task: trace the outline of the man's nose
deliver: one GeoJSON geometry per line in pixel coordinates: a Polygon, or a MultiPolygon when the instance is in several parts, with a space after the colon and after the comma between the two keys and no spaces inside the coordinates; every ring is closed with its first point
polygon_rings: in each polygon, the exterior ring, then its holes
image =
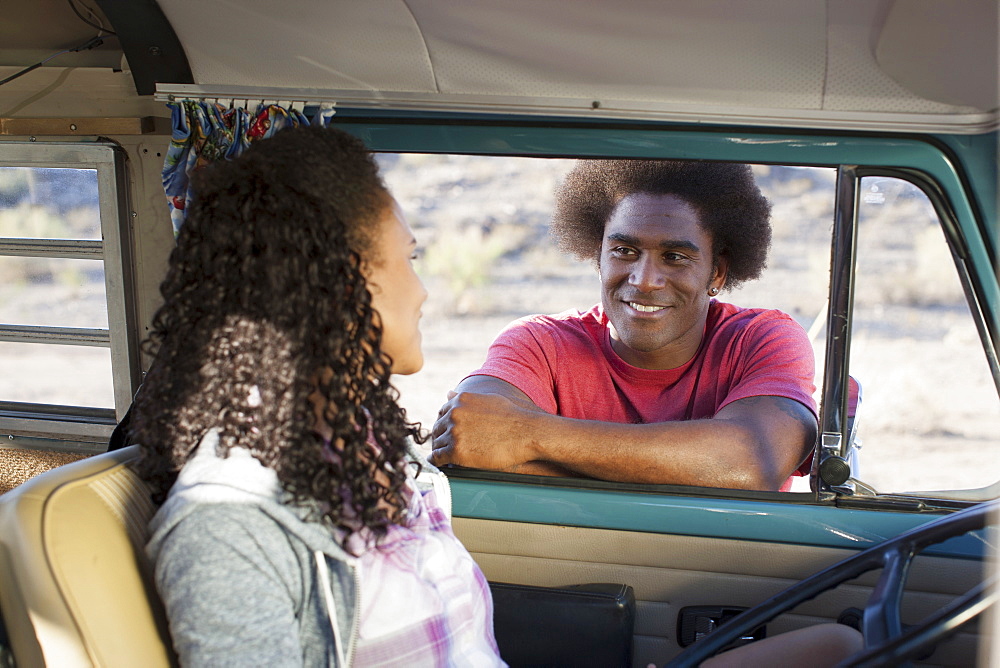
{"type": "Polygon", "coordinates": [[[665,275],[661,268],[657,265],[655,258],[647,256],[641,258],[634,263],[629,280],[630,284],[643,292],[651,292],[665,286],[665,275]]]}

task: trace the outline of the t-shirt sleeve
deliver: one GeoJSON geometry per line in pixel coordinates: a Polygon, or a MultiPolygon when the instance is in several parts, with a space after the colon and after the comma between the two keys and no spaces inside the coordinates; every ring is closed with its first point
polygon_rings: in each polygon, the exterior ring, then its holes
{"type": "Polygon", "coordinates": [[[503,330],[489,347],[486,360],[481,368],[469,375],[484,375],[494,377],[509,383],[522,391],[541,409],[552,414],[558,412],[554,391],[555,383],[550,361],[556,359],[555,346],[550,337],[546,336],[542,325],[530,319],[522,319],[513,322],[503,330]]]}
{"type": "Polygon", "coordinates": [[[776,396],[789,398],[804,404],[816,416],[817,408],[813,395],[814,391],[815,360],[812,346],[804,329],[788,315],[774,312],[773,317],[759,319],[748,328],[739,343],[737,370],[734,381],[720,407],[741,399],[756,396],[776,396]]]}

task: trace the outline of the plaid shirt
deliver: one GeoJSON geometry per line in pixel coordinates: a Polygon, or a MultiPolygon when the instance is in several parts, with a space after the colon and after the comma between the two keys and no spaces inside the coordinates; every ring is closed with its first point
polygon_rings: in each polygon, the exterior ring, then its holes
{"type": "Polygon", "coordinates": [[[503,666],[494,636],[492,600],[485,577],[466,549],[454,535],[448,516],[440,506],[433,489],[419,492],[411,482],[406,526],[394,525],[377,545],[364,550],[357,563],[360,586],[360,619],[353,663],[358,666],[503,666]]]}

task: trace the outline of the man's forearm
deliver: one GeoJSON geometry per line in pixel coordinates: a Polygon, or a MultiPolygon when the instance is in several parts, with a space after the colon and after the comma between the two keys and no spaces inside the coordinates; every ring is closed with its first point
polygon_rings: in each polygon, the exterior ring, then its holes
{"type": "Polygon", "coordinates": [[[432,462],[501,471],[561,475],[560,466],[573,474],[614,481],[707,486],[776,491],[806,456],[816,437],[816,418],[805,406],[791,399],[779,397],[748,397],[726,405],[711,419],[643,424],[624,424],[564,418],[540,411],[521,391],[495,379],[476,377],[476,386],[451,395],[434,427],[432,462]]]}
{"type": "Polygon", "coordinates": [[[531,418],[532,429],[527,451],[534,460],[556,463],[578,474],[606,480],[642,483],[694,485],[749,489],[778,489],[794,468],[785,471],[774,466],[766,445],[757,441],[746,427],[718,419],[670,422],[653,424],[619,424],[573,419],[539,413],[531,418]]]}

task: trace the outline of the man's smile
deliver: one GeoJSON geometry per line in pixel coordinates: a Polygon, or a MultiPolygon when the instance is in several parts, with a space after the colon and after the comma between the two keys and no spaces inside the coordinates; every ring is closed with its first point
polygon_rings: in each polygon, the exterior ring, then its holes
{"type": "Polygon", "coordinates": [[[629,307],[641,313],[653,313],[661,311],[667,308],[667,306],[655,305],[649,305],[628,301],[627,303],[629,307]]]}

